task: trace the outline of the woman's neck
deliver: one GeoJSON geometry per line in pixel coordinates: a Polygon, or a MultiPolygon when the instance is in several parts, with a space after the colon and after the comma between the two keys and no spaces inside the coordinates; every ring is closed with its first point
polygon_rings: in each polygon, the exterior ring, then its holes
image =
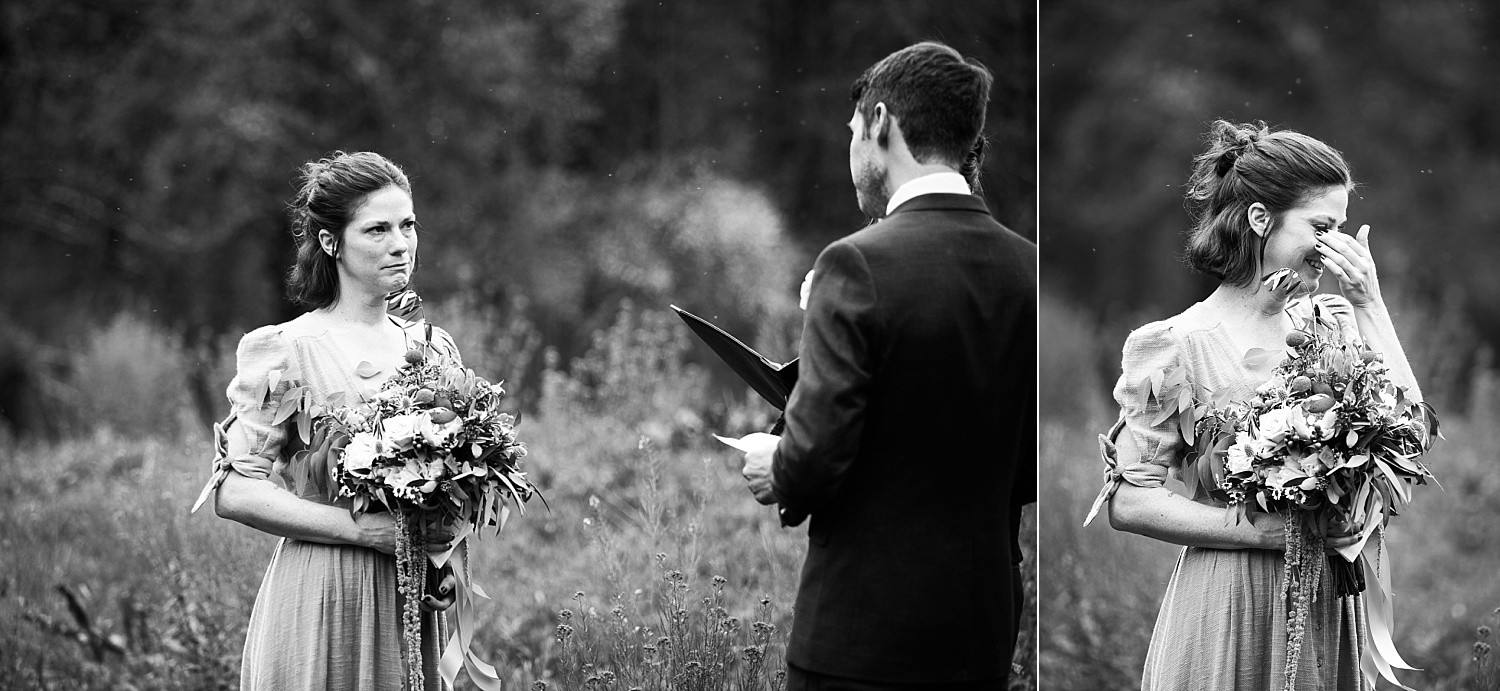
{"type": "Polygon", "coordinates": [[[387,315],[385,296],[357,295],[341,295],[331,304],[320,310],[326,316],[335,321],[364,326],[378,326],[386,322],[387,315]]]}
{"type": "Polygon", "coordinates": [[[1253,281],[1247,285],[1235,285],[1223,282],[1204,302],[1218,309],[1236,315],[1241,319],[1254,322],[1267,322],[1280,319],[1288,306],[1288,298],[1282,297],[1262,285],[1260,281],[1253,281]]]}

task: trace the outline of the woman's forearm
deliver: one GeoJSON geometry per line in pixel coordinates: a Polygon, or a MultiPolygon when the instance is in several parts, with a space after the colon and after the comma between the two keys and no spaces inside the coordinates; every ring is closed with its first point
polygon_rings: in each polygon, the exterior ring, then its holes
{"type": "Polygon", "coordinates": [[[273,535],[299,540],[329,544],[346,544],[373,546],[369,538],[345,508],[320,504],[302,499],[267,480],[250,478],[231,471],[216,492],[216,511],[218,515],[273,535]]]}
{"type": "Polygon", "coordinates": [[[1282,549],[1284,544],[1283,529],[1278,517],[1261,514],[1248,521],[1226,520],[1226,510],[1198,503],[1163,487],[1142,487],[1125,482],[1119,486],[1109,505],[1110,523],[1115,529],[1142,535],[1177,545],[1217,549],[1282,549]]]}
{"type": "Polygon", "coordinates": [[[1368,346],[1379,352],[1387,365],[1392,382],[1406,388],[1408,398],[1414,401],[1424,400],[1417,380],[1401,345],[1388,310],[1382,301],[1372,305],[1354,308],[1355,319],[1360,331],[1361,336],[1368,346]]]}

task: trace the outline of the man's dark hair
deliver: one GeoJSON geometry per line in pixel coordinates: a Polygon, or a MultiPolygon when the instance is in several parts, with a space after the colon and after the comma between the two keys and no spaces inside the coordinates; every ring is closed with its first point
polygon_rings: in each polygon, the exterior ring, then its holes
{"type": "Polygon", "coordinates": [[[876,104],[884,102],[889,113],[898,120],[901,132],[914,158],[923,163],[940,162],[959,168],[974,152],[985,123],[985,113],[993,78],[988,69],[976,60],[965,58],[949,46],[936,42],[922,42],[891,54],[866,70],[853,84],[851,97],[868,128],[876,104]]]}

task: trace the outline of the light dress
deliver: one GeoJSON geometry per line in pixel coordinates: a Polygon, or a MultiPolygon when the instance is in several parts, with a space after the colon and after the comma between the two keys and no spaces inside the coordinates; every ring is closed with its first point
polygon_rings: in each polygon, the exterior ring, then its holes
{"type": "MultiPolygon", "coordinates": [[[[324,544],[284,538],[278,543],[259,589],[249,623],[242,660],[241,689],[248,691],[406,689],[405,646],[395,558],[366,547],[324,544]]],[[[309,387],[317,403],[333,392],[373,392],[394,373],[401,360],[374,365],[351,361],[325,328],[306,314],[283,324],[263,327],[244,335],[237,350],[237,374],[227,390],[234,420],[223,429],[225,435],[242,435],[248,454],[218,462],[247,477],[265,479],[277,476],[285,487],[304,500],[347,507],[350,503],[313,478],[327,473],[326,467],[306,468],[308,456],[292,420],[272,425],[283,396],[294,384],[309,387]]],[[[426,691],[444,689],[436,667],[443,640],[438,613],[424,612],[422,642],[426,691]]],[[[428,335],[425,323],[390,318],[405,331],[408,348],[421,345],[428,335]]],[[[458,352],[447,332],[432,327],[431,344],[441,353],[458,360],[458,352]]]]}
{"type": "MultiPolygon", "coordinates": [[[[1151,640],[1140,685],[1143,691],[1284,691],[1287,650],[1286,601],[1281,592],[1284,558],[1281,550],[1239,549],[1230,550],[1185,547],[1166,588],[1151,640]]],[[[1161,407],[1144,383],[1154,372],[1185,365],[1190,381],[1213,392],[1230,391],[1229,400],[1246,400],[1261,383],[1225,330],[1200,303],[1173,317],[1143,326],[1130,333],[1123,350],[1122,374],[1113,392],[1122,416],[1109,435],[1127,434],[1140,454],[1139,459],[1123,459],[1111,476],[1142,487],[1163,487],[1169,472],[1179,481],[1187,447],[1176,414],[1153,426],[1161,407]]],[[[1358,691],[1370,688],[1360,672],[1361,647],[1365,638],[1365,609],[1360,597],[1335,598],[1331,578],[1324,577],[1310,610],[1297,673],[1296,691],[1358,691]]],[[[1288,310],[1297,322],[1309,317],[1314,299],[1342,318],[1353,311],[1342,297],[1325,294],[1293,301],[1288,310]]],[[[1223,507],[1205,497],[1201,503],[1223,507]]]]}

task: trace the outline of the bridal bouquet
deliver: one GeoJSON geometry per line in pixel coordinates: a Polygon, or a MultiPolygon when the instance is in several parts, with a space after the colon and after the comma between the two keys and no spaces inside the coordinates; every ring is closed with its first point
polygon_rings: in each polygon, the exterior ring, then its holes
{"type": "MultiPolygon", "coordinates": [[[[539,491],[519,468],[528,450],[516,437],[514,417],[498,409],[505,390],[446,358],[428,355],[421,347],[406,354],[406,364],[372,397],[353,405],[329,407],[313,422],[315,428],[347,438],[331,470],[341,496],[351,497],[355,515],[382,506],[395,516],[398,528],[398,585],[405,599],[404,621],[411,688],[422,688],[419,602],[430,562],[441,569],[449,555],[428,554],[423,536],[432,529],[468,523],[477,529],[493,525],[498,532],[508,517],[510,504],[524,514],[525,502],[539,491]]],[[[459,635],[466,633],[463,619],[470,585],[468,574],[459,572],[459,635]]],[[[464,663],[488,667],[464,654],[464,663]]]]}
{"type": "MultiPolygon", "coordinates": [[[[1194,449],[1183,478],[1196,495],[1206,494],[1226,503],[1230,521],[1239,521],[1254,511],[1281,513],[1286,525],[1286,551],[1283,595],[1290,597],[1287,664],[1288,688],[1292,687],[1309,602],[1325,573],[1334,579],[1335,592],[1344,597],[1365,590],[1364,565],[1358,562],[1366,542],[1410,501],[1412,486],[1425,484],[1432,475],[1420,460],[1438,435],[1436,414],[1428,404],[1407,400],[1405,390],[1391,382],[1381,355],[1346,335],[1336,320],[1325,317],[1315,301],[1311,319],[1286,336],[1287,356],[1248,400],[1205,403],[1191,407],[1192,431],[1187,437],[1194,449]],[[1324,559],[1324,539],[1334,525],[1360,527],[1359,542],[1340,551],[1342,558],[1324,559]]],[[[1388,600],[1388,588],[1378,582],[1380,603],[1388,600]]],[[[1249,357],[1268,357],[1275,353],[1262,351],[1249,357]]]]}

